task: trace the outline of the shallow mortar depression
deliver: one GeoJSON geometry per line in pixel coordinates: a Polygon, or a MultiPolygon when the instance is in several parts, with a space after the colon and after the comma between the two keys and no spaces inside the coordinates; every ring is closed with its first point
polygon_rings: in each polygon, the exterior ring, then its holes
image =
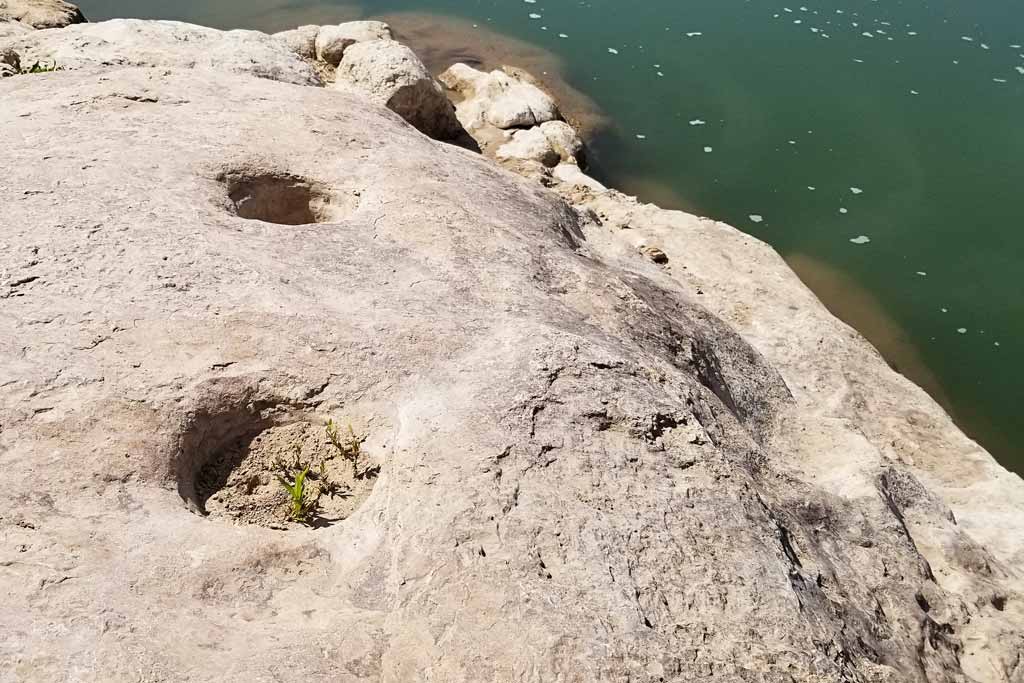
{"type": "Polygon", "coordinates": [[[216,179],[225,186],[233,213],[242,218],[284,225],[303,225],[329,222],[338,218],[341,209],[326,186],[300,176],[281,172],[222,172],[216,179]]]}
{"type": "Polygon", "coordinates": [[[260,409],[197,415],[182,440],[178,471],[178,492],[192,509],[205,516],[278,529],[288,529],[303,525],[315,528],[324,528],[347,518],[365,502],[375,486],[380,469],[360,447],[364,437],[346,422],[336,423],[321,415],[287,409],[260,409]]]}

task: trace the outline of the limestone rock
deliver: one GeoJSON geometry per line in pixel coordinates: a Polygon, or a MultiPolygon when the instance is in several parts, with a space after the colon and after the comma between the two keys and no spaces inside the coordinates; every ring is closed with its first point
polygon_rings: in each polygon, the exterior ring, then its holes
{"type": "Polygon", "coordinates": [[[5,77],[19,74],[21,69],[20,56],[13,50],[8,48],[0,49],[0,77],[5,77]]]}
{"type": "Polygon", "coordinates": [[[548,121],[540,124],[539,129],[548,140],[552,148],[558,154],[560,162],[573,163],[578,163],[583,150],[583,143],[573,127],[563,121],[548,121]]]}
{"type": "Polygon", "coordinates": [[[36,29],[58,28],[87,21],[77,6],[62,0],[0,0],[0,24],[7,22],[17,22],[36,29]]]}
{"type": "Polygon", "coordinates": [[[316,50],[315,46],[317,37],[321,27],[317,25],[305,25],[296,28],[271,34],[273,38],[280,40],[293,52],[304,59],[316,59],[316,50]]]}
{"type": "Polygon", "coordinates": [[[444,140],[456,137],[462,130],[456,118],[453,106],[438,83],[411,49],[393,40],[373,40],[353,44],[346,49],[342,60],[338,67],[337,76],[339,82],[355,86],[372,100],[392,110],[428,136],[444,140]]]}
{"type": "Polygon", "coordinates": [[[584,173],[576,163],[559,163],[552,171],[552,175],[566,187],[563,191],[567,192],[574,187],[582,187],[594,193],[603,193],[607,191],[607,187],[584,173]]]}
{"type": "Polygon", "coordinates": [[[312,66],[297,56],[282,42],[264,33],[242,30],[224,31],[178,22],[117,19],[110,21],[72,25],[58,31],[35,31],[6,39],[0,45],[18,51],[23,63],[54,62],[64,70],[95,69],[116,65],[213,69],[303,85],[319,85],[320,81],[312,66]]]}
{"type": "Polygon", "coordinates": [[[533,128],[515,131],[509,141],[499,147],[496,152],[496,157],[500,160],[516,159],[537,161],[545,166],[552,167],[558,164],[560,160],[559,154],[553,147],[550,140],[538,126],[533,128]]]}
{"type": "Polygon", "coordinates": [[[0,42],[4,39],[23,35],[27,33],[31,33],[34,29],[30,26],[16,21],[9,21],[5,22],[0,22],[0,42]]]}
{"type": "Polygon", "coordinates": [[[315,50],[316,57],[336,67],[341,61],[347,47],[356,43],[377,40],[390,40],[392,36],[390,28],[386,23],[378,21],[356,21],[335,25],[322,26],[316,38],[315,50]]]}
{"type": "Polygon", "coordinates": [[[459,120],[468,132],[488,124],[503,129],[533,126],[561,118],[555,101],[536,85],[510,75],[500,70],[484,73],[460,63],[452,66],[440,76],[440,80],[462,97],[456,109],[459,120]]]}
{"type": "Polygon", "coordinates": [[[721,223],[641,205],[609,189],[577,206],[462,149],[431,140],[365,96],[256,78],[288,50],[241,40],[236,58],[257,62],[248,72],[189,66],[207,58],[210,40],[167,42],[157,68],[111,65],[0,80],[0,460],[1,670],[14,680],[192,681],[742,681],[951,683],[1018,680],[1024,636],[1024,484],[961,433],[932,399],[892,370],[862,338],[830,315],[768,246],[721,223]],[[300,459],[325,450],[324,420],[352,422],[363,464],[381,467],[361,506],[307,527],[234,524],[215,510],[253,488],[273,507],[288,503],[251,459],[297,446],[300,459]],[[659,246],[671,260],[661,267],[639,257],[634,239],[659,246]],[[627,214],[632,230],[609,230],[627,214]]]}

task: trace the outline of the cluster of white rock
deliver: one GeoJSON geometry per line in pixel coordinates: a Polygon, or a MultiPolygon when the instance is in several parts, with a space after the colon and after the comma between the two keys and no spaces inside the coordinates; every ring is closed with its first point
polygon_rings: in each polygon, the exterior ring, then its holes
{"type": "Polygon", "coordinates": [[[427,135],[442,140],[457,138],[462,131],[455,117],[454,109],[446,96],[443,88],[433,77],[423,63],[410,48],[394,40],[390,27],[385,23],[377,21],[356,21],[335,25],[308,25],[275,34],[271,37],[282,41],[302,59],[313,60],[330,87],[356,90],[394,111],[427,135]]]}
{"type": "Polygon", "coordinates": [[[582,172],[580,167],[585,164],[584,145],[576,130],[564,120],[554,99],[540,87],[530,75],[518,69],[506,67],[486,73],[459,62],[441,74],[440,79],[457,97],[456,114],[460,123],[479,146],[482,152],[507,167],[529,177],[553,178],[599,190],[606,189],[582,172]]]}

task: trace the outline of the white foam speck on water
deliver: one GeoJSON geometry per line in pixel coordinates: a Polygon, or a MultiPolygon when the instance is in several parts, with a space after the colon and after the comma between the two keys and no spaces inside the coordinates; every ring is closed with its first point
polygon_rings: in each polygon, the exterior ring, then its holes
{"type": "Polygon", "coordinates": [[[961,39],[962,40],[966,42],[974,42],[974,40],[972,37],[966,36],[962,36],[961,39]]]}
{"type": "Polygon", "coordinates": [[[807,186],[807,189],[810,191],[815,191],[816,189],[816,187],[812,186],[807,186]]]}
{"type": "Polygon", "coordinates": [[[916,274],[923,277],[927,276],[927,272],[923,271],[917,271],[916,274]]]}
{"type": "Polygon", "coordinates": [[[991,49],[990,48],[987,44],[983,43],[980,44],[980,45],[982,49],[987,50],[991,49]]]}
{"type": "Polygon", "coordinates": [[[847,214],[848,212],[848,211],[845,207],[841,207],[839,210],[839,213],[842,214],[847,214]]]}
{"type": "Polygon", "coordinates": [[[948,309],[946,308],[942,308],[940,309],[942,313],[948,313],[948,309]]]}
{"type": "Polygon", "coordinates": [[[1024,75],[1024,66],[1016,66],[1015,69],[1017,72],[1023,75],[1024,75]]]}
{"type": "Polygon", "coordinates": [[[542,15],[535,13],[531,13],[530,15],[529,13],[529,18],[534,20],[542,18],[542,15]]]}
{"type": "Polygon", "coordinates": [[[660,71],[659,71],[655,73],[658,75],[656,76],[663,77],[664,77],[664,73],[660,71]]]}
{"type": "Polygon", "coordinates": [[[918,95],[920,94],[918,91],[914,90],[910,90],[910,94],[914,95],[918,95]]]}
{"type": "Polygon", "coordinates": [[[850,187],[850,190],[852,194],[858,195],[863,193],[863,189],[856,187],[850,187]]]}
{"type": "Polygon", "coordinates": [[[1000,346],[1000,342],[996,341],[992,344],[996,347],[998,347],[1000,346]]]}
{"type": "Polygon", "coordinates": [[[855,58],[852,60],[856,63],[860,64],[864,63],[864,60],[856,58],[855,58]]]}
{"type": "Polygon", "coordinates": [[[703,120],[699,119],[696,119],[689,121],[689,125],[694,126],[701,126],[706,124],[707,123],[703,120]]]}
{"type": "Polygon", "coordinates": [[[1009,47],[1012,49],[1021,49],[1021,45],[1017,44],[1011,44],[1009,47]]]}
{"type": "Polygon", "coordinates": [[[803,23],[802,20],[798,19],[793,21],[794,24],[798,25],[803,23]]]}
{"type": "Polygon", "coordinates": [[[870,32],[864,31],[861,35],[865,37],[872,38],[875,36],[870,32]]]}
{"type": "Polygon", "coordinates": [[[608,53],[615,55],[619,54],[618,50],[614,48],[609,48],[607,49],[608,53]]]}
{"type": "Polygon", "coordinates": [[[749,218],[752,222],[757,223],[761,223],[763,222],[763,218],[761,215],[753,214],[748,216],[750,217],[749,218]]]}
{"type": "Polygon", "coordinates": [[[703,36],[703,32],[687,32],[685,35],[688,37],[698,37],[703,36]]]}
{"type": "Polygon", "coordinates": [[[861,235],[856,237],[849,240],[852,243],[860,245],[866,244],[870,242],[870,238],[865,235],[861,235]]]}
{"type": "Polygon", "coordinates": [[[639,140],[645,140],[647,136],[643,134],[636,134],[636,138],[639,140]]]}
{"type": "Polygon", "coordinates": [[[968,330],[967,331],[967,328],[960,327],[962,328],[957,328],[957,332],[960,334],[966,334],[968,330]]]}
{"type": "Polygon", "coordinates": [[[560,38],[565,39],[569,37],[567,34],[563,33],[559,33],[558,36],[560,38]]]}
{"type": "Polygon", "coordinates": [[[795,140],[788,140],[788,144],[792,145],[796,145],[797,144],[795,140]]]}
{"type": "Polygon", "coordinates": [[[706,146],[702,149],[705,153],[709,153],[713,152],[713,148],[710,146],[706,146]]]}
{"type": "Polygon", "coordinates": [[[907,35],[910,36],[917,36],[918,34],[918,33],[914,31],[907,32],[907,35]]]}
{"type": "Polygon", "coordinates": [[[992,78],[993,82],[1000,83],[1007,83],[1007,81],[1006,79],[998,78],[992,78]]]}

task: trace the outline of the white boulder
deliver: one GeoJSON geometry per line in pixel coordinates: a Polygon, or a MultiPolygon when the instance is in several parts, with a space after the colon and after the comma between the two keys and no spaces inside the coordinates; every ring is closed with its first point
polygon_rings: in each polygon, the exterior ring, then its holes
{"type": "Polygon", "coordinates": [[[557,154],[560,161],[574,164],[578,162],[583,149],[583,143],[576,131],[572,126],[563,121],[547,121],[540,125],[539,129],[547,139],[551,147],[557,154]]]}
{"type": "Polygon", "coordinates": [[[485,73],[461,63],[453,66],[440,76],[440,80],[463,97],[456,109],[459,120],[467,130],[489,125],[504,129],[534,126],[546,122],[560,119],[560,113],[554,100],[536,85],[500,70],[485,73]]]}
{"type": "Polygon", "coordinates": [[[452,139],[462,132],[453,107],[442,87],[431,75],[425,66],[411,49],[393,40],[372,40],[351,45],[345,50],[343,58],[338,66],[336,87],[343,89],[353,86],[374,101],[386,106],[422,132],[435,139],[452,139]]]}
{"type": "Polygon", "coordinates": [[[335,25],[321,26],[315,40],[315,54],[317,58],[336,67],[342,60],[345,50],[350,46],[358,42],[364,42],[376,40],[389,40],[393,37],[390,28],[386,23],[378,21],[356,21],[335,25]]]}
{"type": "Polygon", "coordinates": [[[552,169],[552,176],[570,187],[575,186],[582,187],[590,190],[595,193],[604,193],[609,189],[596,180],[584,173],[576,163],[560,163],[552,169]]]}
{"type": "Polygon", "coordinates": [[[297,55],[305,59],[314,59],[316,56],[316,50],[315,45],[318,34],[321,27],[317,25],[305,25],[296,28],[272,34],[272,36],[282,42],[297,55]]]}
{"type": "Polygon", "coordinates": [[[499,161],[518,160],[536,161],[548,167],[553,167],[559,163],[560,155],[553,147],[550,140],[538,126],[528,129],[518,130],[513,133],[510,141],[497,148],[495,155],[499,161]]]}
{"type": "Polygon", "coordinates": [[[86,19],[78,7],[62,0],[0,0],[0,23],[11,22],[17,22],[35,29],[58,28],[72,24],[85,22],[86,19]]]}

